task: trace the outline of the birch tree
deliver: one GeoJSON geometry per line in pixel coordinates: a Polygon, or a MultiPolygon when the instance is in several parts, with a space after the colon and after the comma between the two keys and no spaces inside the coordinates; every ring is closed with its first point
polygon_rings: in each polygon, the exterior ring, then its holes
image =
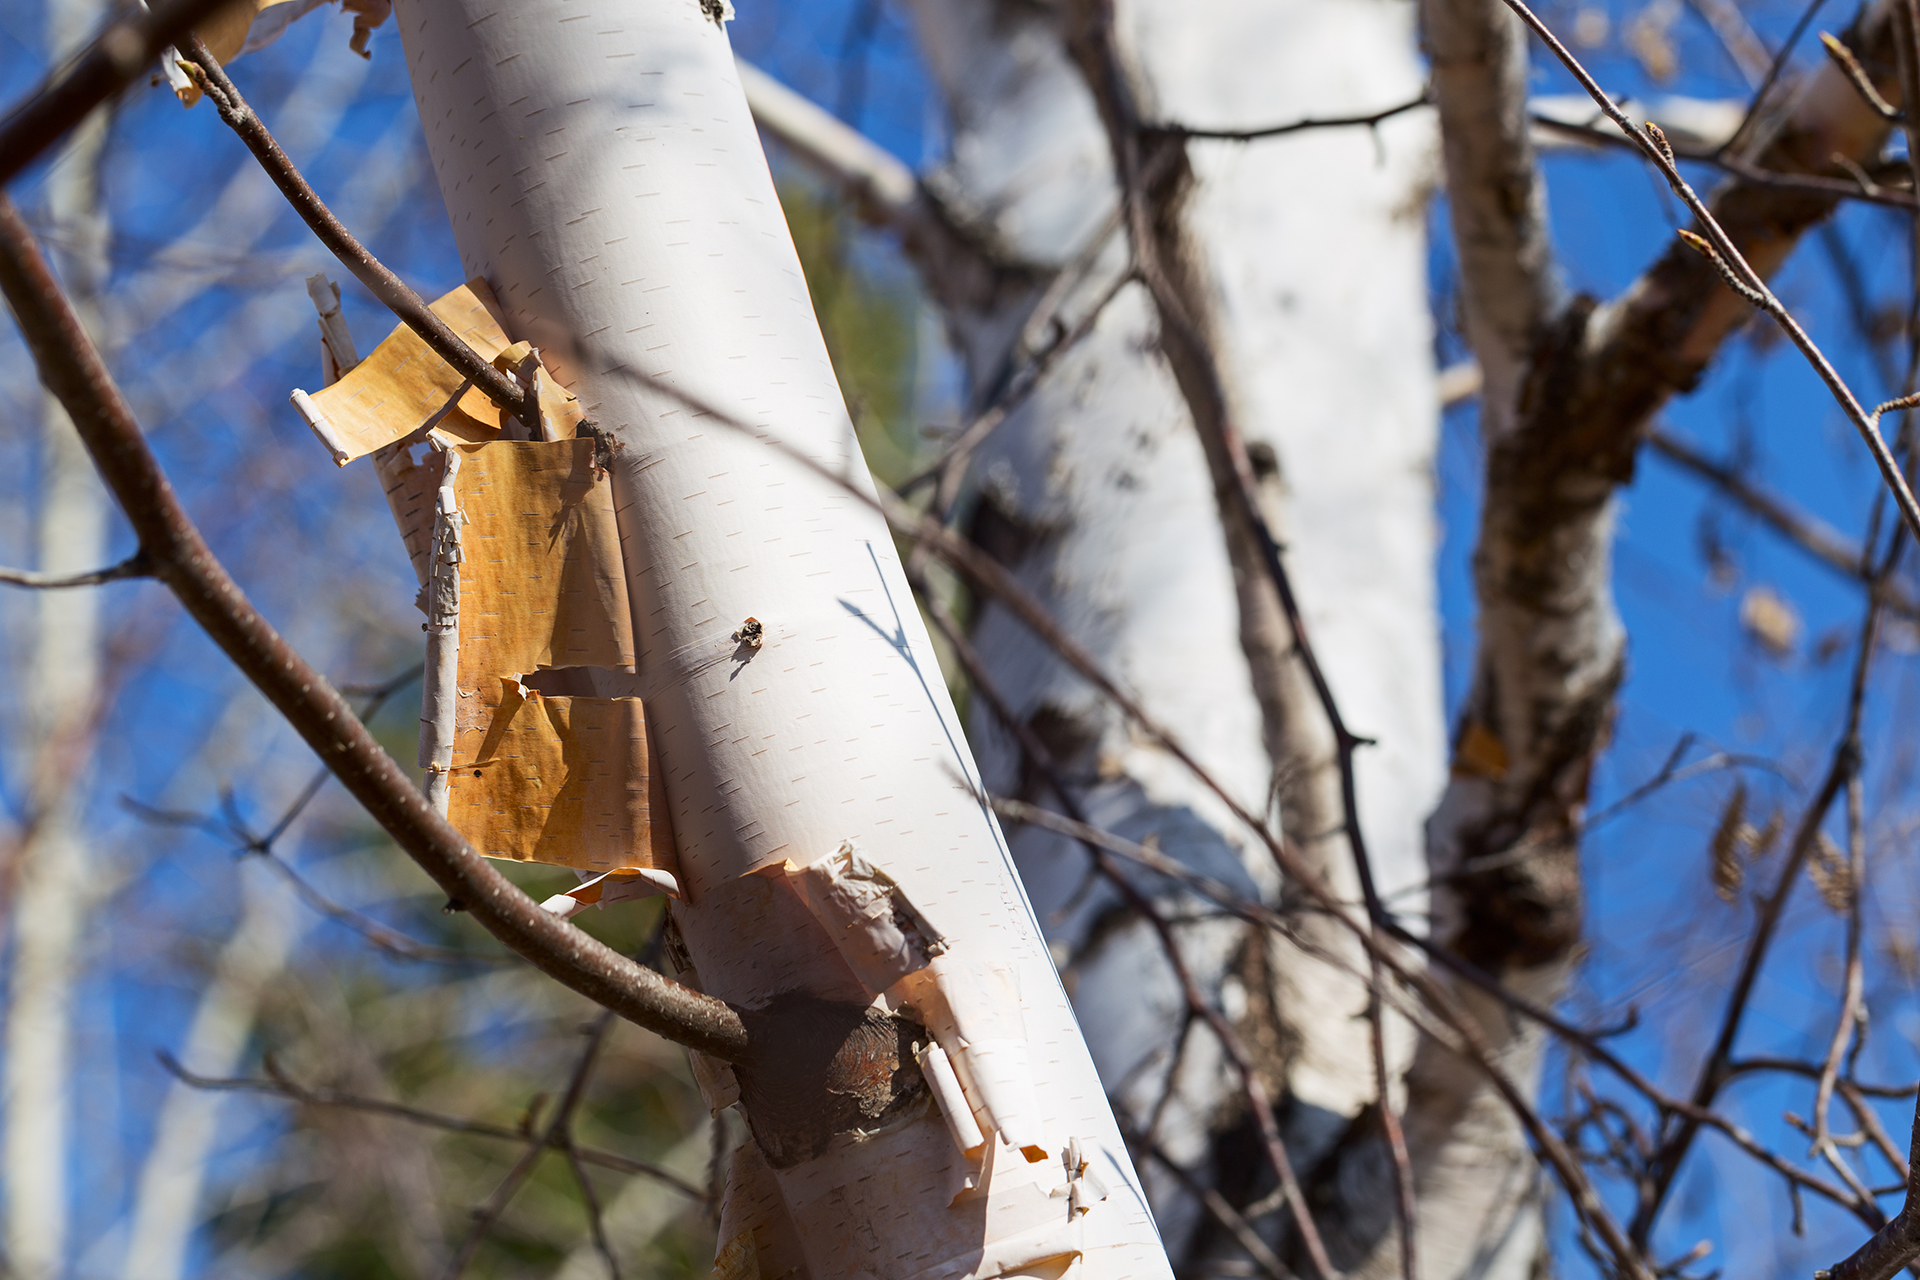
{"type": "MultiPolygon", "coordinates": [[[[401,0],[394,16],[468,288],[428,308],[332,219],[202,43],[170,63],[241,135],[328,246],[404,321],[359,382],[294,400],[338,463],[371,451],[420,568],[430,633],[421,794],[224,576],[140,444],[133,418],[9,208],[0,277],[40,365],[126,509],[153,570],[450,898],[522,955],[602,1006],[564,1093],[448,1264],[456,1275],[545,1150],[572,1158],[600,1260],[618,1266],[569,1127],[613,1011],[688,1045],[710,1107],[740,1106],[751,1133],[730,1165],[714,1263],[720,1276],[1241,1273],[1512,1277],[1544,1266],[1550,1176],[1578,1240],[1621,1275],[1674,1274],[1660,1226],[1679,1170],[1706,1129],[1873,1233],[1833,1274],[1889,1276],[1913,1255],[1913,1218],[1885,1213],[1862,1152],[1910,1175],[1861,1085],[1864,692],[1903,539],[1920,518],[1897,459],[1868,411],[1766,281],[1843,198],[1913,206],[1885,143],[1915,78],[1911,0],[1865,9],[1818,72],[1776,90],[1707,142],[1629,118],[1525,4],[1435,1],[1418,15],[1429,63],[1424,89],[1410,12],[1333,0],[1230,10],[1207,22],[1158,3],[918,5],[913,12],[951,127],[944,163],[920,177],[730,58],[720,6],[689,1],[578,15],[561,3],[401,0]],[[1840,739],[1774,863],[1712,1042],[1690,1085],[1660,1085],[1556,1011],[1580,951],[1585,819],[1625,662],[1609,559],[1617,501],[1653,417],[1755,309],[1780,327],[1822,376],[1886,482],[1863,547],[1823,555],[1869,589],[1840,739]],[[967,418],[903,503],[866,477],[747,111],[900,235],[942,308],[973,385],[967,418]],[[1443,727],[1432,568],[1436,379],[1420,210],[1434,165],[1443,166],[1475,372],[1486,451],[1472,684],[1455,726],[1443,727]],[[1616,302],[1568,295],[1555,272],[1533,130],[1636,149],[1696,221],[1616,302]],[[1847,920],[1844,981],[1824,1062],[1736,1060],[1742,1017],[1803,869],[1847,920]],[[551,456],[578,492],[525,539],[583,554],[612,647],[566,662],[561,631],[505,668],[502,594],[552,591],[537,572],[504,583],[507,469],[551,456]],[[626,795],[626,846],[553,849],[561,808],[517,799],[538,777],[496,746],[548,714],[568,765],[626,795]],[[1746,1069],[1817,1079],[1809,1173],[1730,1120],[1723,1088],[1746,1069]],[[563,924],[584,898],[667,892],[675,985],[563,924]],[[1620,1087],[1567,1118],[1542,1114],[1549,1038],[1620,1087]],[[537,908],[477,856],[494,852],[576,865],[600,877],[537,908]],[[1527,27],[1594,99],[1587,115],[1527,104],[1527,27]],[[403,413],[355,417],[354,396],[398,368],[424,369],[432,393],[403,413]],[[978,774],[917,610],[924,607],[969,683],[978,774]],[[588,752],[581,726],[632,717],[623,755],[588,752]],[[490,815],[504,804],[543,811],[524,845],[490,815]],[[1734,175],[1706,201],[1687,184],[1682,159],[1734,175]],[[964,627],[937,559],[967,580],[974,615],[964,627]],[[1859,1132],[1832,1132],[1837,1097],[1859,1132]]],[[[1725,897],[1778,840],[1748,823],[1736,788],[1708,851],[1725,897]]],[[[1805,545],[1805,521],[1697,455],[1690,465],[1805,545]]],[[[121,29],[155,49],[180,5],[121,29]]],[[[282,1080],[188,1082],[321,1099],[282,1080]]],[[[348,348],[318,291],[333,367],[348,348]]]]}

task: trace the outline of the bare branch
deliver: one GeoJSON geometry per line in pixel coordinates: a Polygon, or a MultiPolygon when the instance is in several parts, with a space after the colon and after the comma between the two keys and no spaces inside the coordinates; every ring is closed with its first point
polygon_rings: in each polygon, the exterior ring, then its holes
{"type": "Polygon", "coordinates": [[[1438,108],[1447,179],[1448,205],[1466,302],[1467,332],[1490,388],[1482,403],[1489,416],[1489,438],[1503,434],[1512,411],[1526,358],[1539,332],[1559,306],[1562,292],[1555,273],[1547,225],[1545,188],[1534,157],[1527,111],[1528,58],[1525,29],[1494,0],[1422,0],[1421,15],[1432,66],[1431,91],[1438,108]]]}
{"type": "Polygon", "coordinates": [[[234,0],[170,0],[148,11],[136,10],[110,25],[73,64],[53,76],[0,120],[0,184],[6,184],[92,110],[125,89],[159,58],[164,49],[183,40],[200,22],[234,0]]]}
{"type": "MultiPolygon", "coordinates": [[[[1712,486],[1738,506],[1816,560],[1852,580],[1865,581],[1871,575],[1862,549],[1847,542],[1840,534],[1816,519],[1794,510],[1787,503],[1747,480],[1733,467],[1713,459],[1673,433],[1657,427],[1647,437],[1650,450],[1712,486]]],[[[1899,600],[1900,612],[1911,614],[1915,608],[1913,601],[1899,600]]]]}
{"type": "MultiPolygon", "coordinates": [[[[524,1143],[528,1136],[518,1128],[446,1115],[379,1099],[367,1098],[335,1090],[308,1088],[277,1073],[269,1078],[218,1078],[198,1076],[163,1050],[157,1056],[163,1067],[175,1078],[197,1089],[254,1093],[282,1098],[307,1106],[339,1108],[398,1119],[427,1128],[502,1141],[524,1143]]],[[[653,1164],[590,1147],[578,1147],[580,1158],[586,1163],[622,1173],[643,1175],[661,1181],[692,1199],[704,1202],[709,1199],[708,1192],[653,1164]]]]}
{"type": "Polygon", "coordinates": [[[149,578],[155,576],[153,568],[144,553],[137,552],[133,556],[106,568],[73,575],[54,574],[0,567],[0,583],[25,588],[44,590],[54,590],[96,585],[132,578],[149,578]]]}
{"type": "Polygon", "coordinates": [[[1389,119],[1431,104],[1433,100],[1430,92],[1425,90],[1410,100],[1369,113],[1335,117],[1309,117],[1281,124],[1241,129],[1195,127],[1177,123],[1167,123],[1143,126],[1181,139],[1221,140],[1247,142],[1268,139],[1305,131],[1351,127],[1375,127],[1389,119]]]}
{"type": "Polygon", "coordinates": [[[1830,1270],[1816,1271],[1816,1280],[1889,1280],[1920,1255],[1920,1107],[1917,1107],[1913,1131],[1914,1142],[1908,1162],[1907,1197],[1900,1212],[1853,1254],[1830,1270]]]}
{"type": "Polygon", "coordinates": [[[243,141],[290,204],[329,251],[442,359],[476,384],[495,403],[521,417],[525,412],[525,393],[520,385],[470,348],[430,308],[424,300],[374,257],[328,209],[276,142],[206,46],[195,36],[183,46],[188,68],[221,117],[243,141]]]}
{"type": "MultiPolygon", "coordinates": [[[[1751,303],[1775,321],[1818,374],[1865,442],[1910,532],[1920,538],[1920,505],[1877,428],[1877,413],[1870,416],[1824,354],[1767,285],[1765,276],[1749,262],[1732,236],[1679,173],[1673,151],[1655,124],[1637,129],[1567,48],[1522,0],[1503,0],[1555,54],[1620,129],[1631,132],[1641,150],[1657,167],[1697,221],[1704,235],[1697,238],[1711,248],[1715,269],[1751,303]]],[[[1681,231],[1682,242],[1698,249],[1702,247],[1685,238],[1696,233],[1681,231]]]]}
{"type": "Polygon", "coordinates": [[[1874,85],[1867,72],[1850,50],[1830,33],[1822,32],[1818,38],[1830,58],[1869,107],[1887,121],[1897,123],[1904,119],[1901,109],[1887,102],[1874,85]]]}
{"type": "MultiPolygon", "coordinates": [[[[1758,917],[1732,986],[1716,1037],[1688,1100],[1696,1112],[1710,1107],[1727,1081],[1733,1050],[1759,972],[1769,950],[1787,901],[1820,834],[1821,826],[1831,805],[1859,769],[1861,757],[1860,724],[1882,605],[1878,593],[1872,593],[1861,627],[1850,686],[1845,725],[1833,749],[1823,782],[1802,814],[1775,886],[1760,903],[1758,917]]],[[[1641,1200],[1630,1227],[1635,1241],[1646,1241],[1701,1121],[1692,1114],[1681,1118],[1655,1154],[1651,1175],[1641,1190],[1641,1200]]],[[[1893,568],[1901,541],[1897,527],[1892,549],[1876,572],[1883,579],[1893,568]]]]}
{"type": "MultiPolygon", "coordinates": [[[[526,1148],[483,1207],[474,1212],[472,1224],[461,1246],[442,1273],[442,1280],[458,1280],[542,1155],[549,1147],[566,1151],[573,1159],[571,1126],[611,1022],[612,1012],[608,1011],[596,1018],[584,1032],[587,1042],[578,1056],[562,1098],[541,1133],[529,1141],[526,1148]]],[[[582,1172],[580,1182],[589,1201],[596,1238],[600,1239],[598,1207],[582,1172]]]]}
{"type": "MultiPolygon", "coordinates": [[[[1886,186],[1873,180],[1852,158],[1837,153],[1832,162],[1850,176],[1843,178],[1776,170],[1753,163],[1728,147],[1684,144],[1672,147],[1677,160],[1703,163],[1751,184],[1784,192],[1799,192],[1908,210],[1920,208],[1920,200],[1910,190],[1886,186]]],[[[1632,137],[1620,131],[1610,119],[1602,122],[1582,121],[1537,113],[1532,116],[1534,127],[1545,135],[1577,139],[1596,146],[1640,150],[1632,137]]]]}
{"type": "MultiPolygon", "coordinates": [[[[923,542],[974,586],[1002,604],[1077,673],[1114,703],[1142,733],[1187,769],[1268,851],[1283,874],[1364,948],[1378,955],[1382,965],[1400,982],[1417,991],[1460,1042],[1459,1051],[1511,1110],[1567,1193],[1578,1217],[1605,1240],[1630,1280],[1649,1280],[1650,1275],[1563,1141],[1543,1121],[1472,1021],[1431,977],[1410,967],[1375,931],[1374,926],[1461,973],[1536,1021],[1576,1038],[1581,1036],[1547,1012],[1518,999],[1459,959],[1401,927],[1383,912],[1372,921],[1355,920],[1348,904],[1329,889],[1317,868],[1254,815],[1040,606],[1039,602],[1003,566],[937,521],[914,511],[886,490],[872,491],[809,455],[757,429],[708,401],[638,371],[625,372],[730,430],[749,433],[800,466],[839,485],[850,497],[879,509],[895,533],[923,542]]],[[[1171,859],[1162,860],[1176,878],[1192,874],[1171,859]]],[[[1264,908],[1243,904],[1237,909],[1253,920],[1264,908]]],[[[1624,1063],[1612,1058],[1616,1070],[1638,1078],[1624,1063]]]]}
{"type": "Polygon", "coordinates": [[[745,61],[736,59],[736,67],[756,125],[853,201],[862,218],[895,231],[933,293],[948,302],[987,302],[1008,288],[1030,285],[1034,274],[963,225],[907,165],[827,111],[745,61]]]}
{"type": "Polygon", "coordinates": [[[54,279],[13,203],[0,196],[0,284],[47,384],[66,409],[109,489],[114,493],[161,579],[247,678],[261,690],[364,808],[440,886],[504,943],[556,979],[619,1015],[677,1041],[736,1063],[750,1056],[746,1027],[730,1007],[647,970],[545,911],[484,860],[424,799],[392,757],[375,741],[337,692],[257,612],[211,552],[173,493],[120,392],[54,279]]]}
{"type": "MultiPolygon", "coordinates": [[[[1703,99],[1677,95],[1651,95],[1643,99],[1623,100],[1622,108],[1659,124],[1685,157],[1703,159],[1714,155],[1728,142],[1744,117],[1745,102],[1731,99],[1703,99]]],[[[1587,150],[1613,141],[1626,146],[1631,141],[1617,130],[1586,95],[1549,94],[1530,97],[1527,106],[1532,140],[1537,151],[1587,150]],[[1585,136],[1591,131],[1605,133],[1606,138],[1585,136]]]]}
{"type": "MultiPolygon", "coordinates": [[[[1166,918],[1147,895],[1120,873],[1102,844],[1093,841],[1082,841],[1097,871],[1113,885],[1127,905],[1151,927],[1186,1003],[1188,1016],[1182,1031],[1197,1019],[1207,1025],[1238,1074],[1242,1095],[1259,1131],[1268,1162],[1280,1183],[1281,1193],[1311,1259],[1325,1280],[1337,1280],[1279,1128],[1272,1105],[1256,1069],[1234,1029],[1198,988],[1166,918]]],[[[976,691],[989,705],[999,722],[1019,740],[1025,760],[1042,773],[1076,826],[1088,829],[1083,813],[1051,753],[1033,726],[1015,714],[971,643],[937,595],[928,590],[923,577],[913,584],[925,603],[929,616],[959,657],[976,691]]],[[[1263,1255],[1249,1251],[1258,1262],[1263,1255]]]]}
{"type": "Polygon", "coordinates": [[[1756,87],[1765,82],[1773,60],[1766,47],[1733,0],[1690,0],[1691,5],[1711,29],[1750,86],[1756,87]]]}

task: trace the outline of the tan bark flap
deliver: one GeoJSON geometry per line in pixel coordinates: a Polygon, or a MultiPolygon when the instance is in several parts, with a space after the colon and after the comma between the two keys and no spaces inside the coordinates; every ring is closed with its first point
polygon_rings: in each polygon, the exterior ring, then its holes
{"type": "Polygon", "coordinates": [[[449,793],[449,820],[487,856],[564,865],[603,873],[628,868],[676,871],[662,788],[650,762],[643,705],[638,698],[547,697],[510,679],[502,681],[506,692],[472,760],[455,763],[449,793]]]}
{"type": "Polygon", "coordinates": [[[475,697],[485,709],[462,714],[454,760],[471,759],[500,696],[499,679],[553,667],[631,667],[636,663],[629,603],[610,484],[594,465],[594,443],[590,438],[547,442],[510,441],[461,446],[462,462],[456,478],[458,503],[465,520],[462,536],[459,685],[462,698],[475,697]]]}
{"type": "Polygon", "coordinates": [[[677,875],[663,787],[651,764],[643,707],[638,697],[617,696],[635,661],[630,611],[609,482],[595,467],[591,438],[546,442],[507,441],[461,446],[454,487],[462,516],[455,727],[449,793],[449,820],[488,856],[553,863],[598,872],[653,869],[677,875]]]}
{"type": "MultiPolygon", "coordinates": [[[[293,401],[339,465],[409,437],[446,409],[434,428],[448,439],[485,442],[502,434],[504,412],[479,390],[469,387],[450,409],[448,403],[466,380],[403,323],[341,380],[312,395],[296,391],[293,401]]],[[[431,309],[469,346],[490,361],[510,347],[497,316],[497,304],[485,282],[476,278],[433,303],[431,309]]],[[[543,375],[541,382],[542,410],[561,439],[573,438],[584,416],[577,399],[543,375]]]]}

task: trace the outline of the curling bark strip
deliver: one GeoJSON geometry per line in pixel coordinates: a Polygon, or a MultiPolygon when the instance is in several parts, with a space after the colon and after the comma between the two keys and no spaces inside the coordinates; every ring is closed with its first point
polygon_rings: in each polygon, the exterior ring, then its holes
{"type": "Polygon", "coordinates": [[[510,948],[562,983],[627,1019],[676,1041],[728,1060],[744,1061],[750,1052],[745,1026],[733,1010],[635,963],[545,911],[490,866],[440,817],[320,672],[308,665],[255,609],[215,557],[176,498],[121,394],[61,292],[14,204],[0,195],[0,284],[48,387],[66,408],[103,479],[120,503],[155,571],[201,627],[281,713],[369,814],[455,899],[510,948]]]}
{"type": "Polygon", "coordinates": [[[1166,1264],[1117,1128],[991,814],[975,795],[975,769],[882,517],[834,477],[873,497],[723,31],[696,0],[650,0],[590,14],[556,0],[406,0],[395,8],[422,121],[467,276],[484,278],[500,301],[510,337],[535,344],[608,442],[642,691],[675,832],[683,894],[672,914],[701,988],[745,1010],[756,1041],[792,1049],[736,1082],[757,1140],[736,1157],[722,1219],[722,1274],[749,1250],[769,1275],[797,1266],[816,1276],[990,1276],[1078,1256],[1088,1277],[1166,1275],[1166,1264]],[[831,932],[794,881],[848,843],[941,933],[940,954],[893,986],[940,1043],[994,1137],[966,1152],[927,1094],[899,1029],[875,1022],[868,931],[831,932]],[[881,1096],[902,1071],[915,1106],[895,1113],[881,1096]],[[831,1106],[846,1119],[824,1134],[815,1122],[831,1106]],[[1051,1197],[1064,1181],[1105,1187],[1051,1197]],[[771,444],[823,465],[822,475],[771,444]]]}

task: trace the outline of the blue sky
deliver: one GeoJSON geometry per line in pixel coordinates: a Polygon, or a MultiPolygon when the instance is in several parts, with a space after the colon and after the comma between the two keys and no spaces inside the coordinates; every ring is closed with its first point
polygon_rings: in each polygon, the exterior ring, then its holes
{"type": "MultiPolygon", "coordinates": [[[[1816,781],[1837,730],[1860,595],[1659,459],[1647,456],[1622,500],[1615,580],[1632,647],[1613,743],[1594,781],[1600,807],[1652,775],[1680,737],[1778,762],[1748,778],[1755,805],[1795,807],[1816,781]],[[1774,659],[1741,631],[1739,603],[1757,585],[1784,595],[1805,622],[1795,653],[1774,659]],[[1716,583],[1702,549],[1703,528],[1724,544],[1733,575],[1716,583]],[[1817,658],[1826,636],[1842,637],[1837,657],[1817,658]]],[[[412,660],[399,618],[412,591],[404,565],[365,468],[333,474],[284,402],[286,388],[317,380],[310,319],[294,325],[239,374],[184,402],[167,402],[168,385],[217,356],[201,342],[262,293],[294,291],[324,255],[277,206],[270,227],[226,280],[131,342],[119,357],[177,485],[257,598],[341,679],[377,679],[412,660]],[[301,612],[319,582],[341,593],[322,617],[301,612]]],[[[218,780],[189,757],[244,694],[207,645],[169,613],[156,588],[129,584],[106,593],[135,648],[91,791],[98,837],[132,881],[113,899],[84,1019],[84,1082],[109,1123],[88,1125],[75,1180],[77,1230],[104,1234],[122,1211],[158,1087],[150,1050],[177,1042],[195,992],[162,959],[181,920],[221,933],[235,912],[230,854],[204,838],[155,833],[124,814],[122,794],[210,808],[218,780]]],[[[1604,1025],[1637,1010],[1642,1023],[1615,1046],[1678,1091],[1689,1082],[1753,911],[1718,901],[1708,883],[1706,842],[1732,780],[1720,772],[1664,792],[1606,825],[1589,839],[1588,957],[1567,1006],[1578,1018],[1604,1025]]],[[[310,178],[401,274],[430,296],[458,283],[459,269],[419,143],[397,39],[377,32],[370,66],[357,68],[326,50],[344,42],[344,19],[328,13],[234,68],[239,84],[290,142],[299,126],[277,115],[296,72],[317,59],[323,76],[365,76],[328,132],[293,150],[310,178]],[[361,166],[388,154],[378,190],[361,166]]],[[[1857,439],[1804,361],[1755,326],[1731,342],[1697,391],[1669,405],[1661,420],[1713,454],[1750,456],[1754,476],[1854,539],[1863,535],[1878,482],[1857,439]]],[[[941,144],[933,100],[902,17],[862,1],[743,2],[732,33],[739,51],[917,166],[936,160],[941,144]]],[[[1906,638],[1879,657],[1867,725],[1869,848],[1877,867],[1869,918],[1871,1034],[1860,1074],[1892,1081],[1919,1075],[1920,1005],[1879,949],[1918,924],[1909,853],[1915,665],[1906,638]]],[[[118,284],[205,212],[210,194],[245,158],[208,107],[184,113],[161,91],[139,91],[120,114],[111,186],[118,284]]],[[[1605,154],[1549,161],[1554,236],[1569,287],[1611,297],[1667,244],[1679,206],[1637,159],[1605,154]]],[[[1804,1257],[1776,1229],[1741,1231],[1759,1202],[1776,1225],[1788,1210],[1779,1186],[1707,1139],[1686,1176],[1662,1246],[1677,1254],[1703,1235],[1725,1242],[1702,1266],[1787,1272],[1832,1262],[1860,1233],[1851,1221],[1812,1202],[1804,1257]]],[[[1831,1025],[1840,926],[1803,883],[1759,990],[1744,1049],[1817,1056],[1831,1025]]],[[[1479,490],[1478,434],[1471,405],[1446,416],[1436,504],[1446,537],[1440,563],[1450,711],[1463,694],[1473,652],[1470,559],[1479,490]]],[[[1776,285],[1868,402],[1888,394],[1853,330],[1825,247],[1810,239],[1776,285]]],[[[1613,44],[1589,64],[1611,89],[1736,96],[1744,82],[1690,10],[1671,26],[1682,73],[1661,87],[1613,44]]],[[[1907,229],[1892,212],[1856,205],[1834,224],[1876,298],[1899,305],[1909,280],[1907,229]]],[[[269,727],[256,729],[258,751],[220,774],[256,813],[270,812],[307,768],[303,755],[269,727]]],[[[10,488],[0,519],[0,557],[25,564],[35,451],[30,430],[0,433],[10,488]]],[[[1810,1088],[1773,1077],[1735,1090],[1741,1119],[1789,1156],[1805,1147],[1779,1117],[1809,1105],[1810,1088]]],[[[0,64],[10,95],[25,90],[42,63],[37,3],[0,0],[0,64]]],[[[319,867],[366,837],[336,805],[296,837],[319,867]]],[[[6,410],[14,423],[33,421],[18,346],[7,338],[6,410]]],[[[367,345],[391,326],[360,289],[346,287],[346,315],[367,345]]],[[[1780,0],[1761,0],[1747,12],[1762,36],[1778,41],[1799,12],[1780,0]]],[[[1435,295],[1444,297],[1452,272],[1443,204],[1432,215],[1435,295]]],[[[1573,83],[1536,49],[1537,89],[1569,93],[1573,83]]],[[[19,654],[21,606],[3,602],[2,642],[19,654]]],[[[236,1163],[273,1121],[255,1117],[229,1146],[236,1163]]],[[[865,235],[860,253],[896,272],[885,237],[865,235]]],[[[0,782],[17,810],[16,752],[0,782]]],[[[1911,1120],[1897,1102],[1883,1112],[1897,1136],[1911,1120]]],[[[318,954],[351,941],[317,927],[318,954]]],[[[1556,1102],[1565,1063],[1554,1061],[1545,1096],[1556,1102]]],[[[1560,1254],[1569,1272],[1582,1265],[1563,1229],[1560,1254]]],[[[383,726],[405,736],[406,698],[383,726]]],[[[1575,16],[1566,5],[1546,15],[1563,30],[1575,16]]],[[[1461,357],[1457,337],[1441,339],[1444,360],[1461,357]]],[[[37,175],[13,190],[31,206],[37,175]]],[[[1616,31],[1637,11],[1611,11],[1616,31]]],[[[265,316],[246,335],[276,332],[265,316]]]]}

